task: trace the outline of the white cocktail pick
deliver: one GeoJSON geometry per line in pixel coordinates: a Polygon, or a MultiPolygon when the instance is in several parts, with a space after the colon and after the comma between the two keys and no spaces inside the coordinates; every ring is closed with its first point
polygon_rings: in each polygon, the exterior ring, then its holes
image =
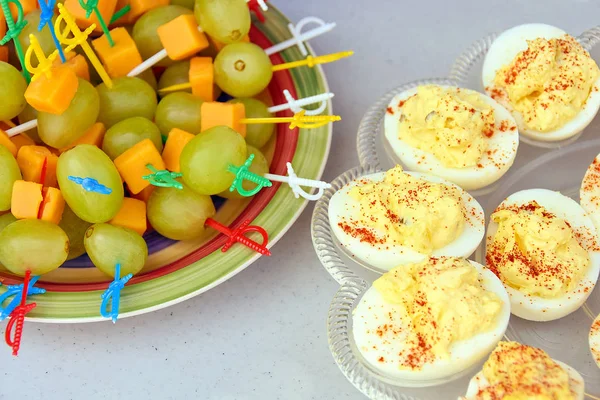
{"type": "Polygon", "coordinates": [[[299,21],[295,26],[291,23],[287,26],[293,37],[289,39],[264,50],[268,56],[297,45],[303,56],[307,56],[308,52],[304,44],[304,42],[321,35],[333,29],[337,25],[334,23],[325,23],[322,19],[310,16],[312,17],[306,17],[299,21]],[[319,26],[302,33],[302,29],[309,24],[315,24],[319,26]]]}
{"type": "Polygon", "coordinates": [[[305,115],[318,115],[322,113],[327,106],[327,101],[335,96],[334,94],[329,92],[296,100],[286,88],[283,93],[286,98],[287,103],[274,106],[268,108],[268,112],[274,113],[288,109],[296,113],[304,110],[305,111],[305,115]],[[302,107],[310,104],[319,103],[321,103],[317,109],[313,110],[305,110],[302,107]]]}
{"type": "Polygon", "coordinates": [[[330,188],[332,184],[322,181],[313,180],[302,178],[298,178],[293,169],[292,165],[289,161],[287,164],[288,176],[269,174],[263,174],[264,177],[272,181],[286,183],[290,186],[296,198],[302,197],[308,200],[315,201],[322,197],[324,190],[330,188]],[[314,188],[318,188],[318,191],[314,194],[307,193],[299,186],[304,186],[314,188]]]}

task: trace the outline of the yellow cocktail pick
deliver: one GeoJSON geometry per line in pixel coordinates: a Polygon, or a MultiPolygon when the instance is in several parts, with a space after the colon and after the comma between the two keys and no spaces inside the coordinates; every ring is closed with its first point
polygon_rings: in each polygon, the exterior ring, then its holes
{"type": "MultiPolygon", "coordinates": [[[[307,66],[311,68],[320,64],[330,63],[353,55],[354,51],[345,51],[321,56],[314,57],[309,55],[306,59],[287,63],[279,64],[272,66],[273,72],[290,69],[302,66],[307,66]]],[[[190,82],[170,86],[159,90],[160,93],[165,93],[188,89],[192,87],[190,82]]]]}
{"type": "Polygon", "coordinates": [[[30,44],[25,53],[25,67],[32,75],[31,80],[32,82],[39,78],[40,74],[45,74],[49,79],[51,76],[51,70],[54,61],[58,55],[58,51],[56,51],[46,58],[46,56],[35,35],[29,34],[30,44]],[[33,67],[32,62],[32,58],[34,54],[38,61],[37,67],[33,67]]]}
{"type": "Polygon", "coordinates": [[[298,128],[307,129],[312,129],[324,126],[331,122],[341,121],[341,117],[336,115],[308,116],[305,115],[305,110],[301,110],[292,117],[281,117],[259,118],[245,118],[240,120],[239,122],[245,124],[259,124],[282,123],[290,123],[290,129],[298,128]]]}
{"type": "MultiPolygon", "coordinates": [[[[80,46],[86,54],[89,60],[98,73],[101,78],[108,88],[112,88],[113,84],[111,79],[87,41],[88,36],[93,32],[96,26],[93,24],[84,31],[82,32],[77,25],[74,18],[62,4],[57,4],[59,15],[56,19],[55,24],[55,29],[58,40],[63,44],[67,45],[64,51],[67,53],[75,48],[75,47],[80,46]],[[61,25],[63,21],[66,23],[66,29],[61,30],[61,25]],[[74,37],[68,37],[71,32],[74,37]]],[[[58,50],[54,51],[58,54],[58,50]]]]}

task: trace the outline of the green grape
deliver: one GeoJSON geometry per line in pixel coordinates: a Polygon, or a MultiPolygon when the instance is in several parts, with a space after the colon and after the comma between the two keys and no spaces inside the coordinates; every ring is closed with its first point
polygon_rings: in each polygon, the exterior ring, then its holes
{"type": "Polygon", "coordinates": [[[156,92],[158,88],[157,80],[152,69],[148,69],[137,75],[137,77],[143,80],[150,85],[151,88],[156,92]]]}
{"type": "Polygon", "coordinates": [[[229,188],[234,179],[235,175],[227,170],[229,165],[240,166],[246,161],[246,144],[242,136],[231,128],[224,126],[215,126],[198,135],[185,146],[180,157],[180,164],[184,182],[193,190],[200,194],[210,195],[217,194],[229,188]]]}
{"type": "Polygon", "coordinates": [[[203,100],[188,93],[181,92],[177,92],[165,96],[159,103],[156,112],[155,119],[156,123],[162,134],[167,135],[172,128],[178,128],[191,133],[196,134],[201,131],[201,107],[203,100]]]}
{"type": "Polygon", "coordinates": [[[122,77],[113,80],[113,88],[110,89],[103,83],[97,86],[98,93],[100,98],[100,112],[98,117],[98,121],[104,123],[107,129],[111,127],[118,122],[128,118],[139,116],[152,120],[154,116],[157,104],[157,100],[156,93],[149,84],[143,80],[136,77],[122,77]]]}
{"type": "Polygon", "coordinates": [[[272,76],[272,65],[269,58],[263,50],[255,44],[242,42],[228,45],[221,50],[215,59],[214,64],[215,82],[223,91],[234,97],[252,97],[263,91],[270,83],[272,76]]]}
{"type": "Polygon", "coordinates": [[[17,220],[14,216],[14,215],[10,213],[7,213],[0,216],[0,232],[3,230],[9,225],[17,220]]]}
{"type": "Polygon", "coordinates": [[[43,112],[38,112],[38,133],[43,142],[52,147],[57,148],[62,148],[72,143],[83,135],[97,120],[99,113],[100,105],[98,93],[94,87],[87,81],[82,79],[78,79],[79,84],[76,94],[66,111],[59,115],[43,112]]]}
{"type": "Polygon", "coordinates": [[[85,232],[92,224],[81,219],[66,205],[62,215],[62,218],[59,225],[65,232],[69,238],[70,248],[67,260],[73,259],[78,257],[85,253],[84,240],[85,232]]]}
{"type": "MultiPolygon", "coordinates": [[[[191,10],[182,6],[172,5],[168,5],[155,8],[142,15],[136,22],[133,28],[132,36],[143,59],[147,59],[164,48],[160,40],[157,32],[157,28],[181,15],[192,14],[191,10]]],[[[159,66],[166,66],[170,65],[174,62],[168,57],[157,64],[159,66]]]]}
{"type": "Polygon", "coordinates": [[[194,9],[194,0],[171,0],[170,4],[172,5],[176,5],[184,7],[189,9],[192,10],[194,9]]]}
{"type": "Polygon", "coordinates": [[[0,61],[0,92],[2,96],[2,102],[0,102],[0,120],[9,120],[21,113],[27,104],[24,95],[27,86],[27,82],[18,70],[10,64],[0,61]]]}
{"type": "Polygon", "coordinates": [[[119,173],[109,157],[103,151],[92,145],[78,145],[73,148],[61,154],[58,160],[57,169],[57,178],[63,196],[66,202],[75,214],[83,220],[92,223],[99,223],[108,221],[114,217],[120,209],[123,201],[124,195],[123,185],[119,173]],[[68,179],[69,176],[84,178],[88,177],[95,179],[101,184],[111,189],[112,193],[107,195],[94,192],[88,192],[80,185],[68,179]]]}
{"type": "MultiPolygon", "coordinates": [[[[27,103],[22,112],[18,116],[19,125],[32,120],[37,119],[38,112],[33,107],[28,104],[27,103]]],[[[39,133],[37,127],[27,131],[25,134],[30,138],[37,144],[41,144],[43,143],[40,137],[39,138],[39,133]]]]}
{"type": "MultiPolygon", "coordinates": [[[[27,23],[19,34],[18,39],[24,52],[30,45],[30,34],[34,35],[38,41],[45,55],[48,56],[56,49],[50,31],[46,27],[40,31],[37,30],[40,22],[41,12],[40,10],[33,10],[23,17],[27,23]]],[[[37,57],[32,57],[32,67],[37,67],[38,63],[37,57]]],[[[54,24],[55,18],[52,18],[52,24],[54,24]]]]}
{"type": "MultiPolygon", "coordinates": [[[[257,148],[261,148],[269,141],[275,130],[275,124],[248,124],[246,127],[246,135],[245,139],[248,144],[257,148]]],[[[273,117],[273,114],[268,111],[268,107],[261,101],[253,98],[237,98],[229,101],[231,103],[242,103],[245,107],[245,114],[246,118],[264,118],[273,117]]]]}
{"type": "Polygon", "coordinates": [[[119,122],[111,127],[106,133],[103,140],[102,150],[113,160],[130,148],[144,139],[150,139],[154,144],[158,151],[162,153],[163,145],[160,131],[156,125],[148,119],[141,117],[132,117],[119,122]]]}
{"type": "Polygon", "coordinates": [[[135,275],[143,268],[148,256],[148,247],[142,236],[130,229],[116,226],[104,223],[99,223],[91,226],[85,233],[84,244],[88,255],[96,267],[109,276],[115,277],[115,268],[117,263],[121,265],[120,272],[120,278],[130,273],[135,275]]]}
{"type": "MultiPolygon", "coordinates": [[[[165,69],[158,82],[158,90],[178,84],[189,83],[189,74],[190,64],[189,60],[183,60],[175,63],[165,69]]],[[[186,89],[181,91],[182,92],[191,93],[191,88],[186,89]]],[[[166,96],[167,94],[162,95],[166,96]]]]}
{"type": "Polygon", "coordinates": [[[11,152],[5,147],[0,145],[0,211],[5,211],[11,209],[11,201],[13,185],[15,181],[22,179],[21,173],[17,162],[11,152]]]}
{"type": "MultiPolygon", "coordinates": [[[[249,169],[249,171],[258,175],[262,176],[267,173],[269,173],[269,164],[266,158],[259,150],[249,145],[247,147],[247,155],[254,154],[254,159],[249,169]]],[[[219,196],[229,199],[241,199],[246,198],[238,193],[237,190],[231,191],[228,189],[219,194],[219,196]]],[[[255,188],[257,185],[245,179],[243,183],[243,188],[249,191],[255,188]]]]}
{"type": "Polygon", "coordinates": [[[223,43],[227,44],[237,42],[243,38],[249,33],[251,22],[249,10],[245,0],[195,0],[194,12],[196,19],[203,30],[213,38],[223,43]]]}
{"type": "Polygon", "coordinates": [[[11,223],[0,232],[0,263],[13,273],[20,276],[24,276],[27,270],[31,271],[32,276],[41,275],[56,269],[62,265],[66,259],[69,252],[69,241],[67,235],[58,225],[46,221],[31,219],[24,219],[11,223]]]}
{"type": "Polygon", "coordinates": [[[153,228],[162,235],[174,240],[189,240],[199,237],[204,231],[204,225],[207,218],[214,216],[216,212],[210,196],[198,194],[184,185],[182,190],[158,187],[154,189],[148,201],[147,208],[147,212],[148,218],[153,228]]]}

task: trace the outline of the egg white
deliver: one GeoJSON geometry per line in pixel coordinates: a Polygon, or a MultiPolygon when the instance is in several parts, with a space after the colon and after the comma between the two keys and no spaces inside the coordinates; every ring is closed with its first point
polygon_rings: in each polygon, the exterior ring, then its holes
{"type": "Polygon", "coordinates": [[[593,323],[589,333],[589,344],[592,355],[596,363],[600,368],[600,329],[596,328],[600,323],[600,316],[599,314],[593,323]]]}
{"type": "MultiPolygon", "coordinates": [[[[496,120],[494,134],[489,138],[485,138],[490,154],[484,153],[478,166],[459,168],[452,168],[444,166],[434,154],[415,148],[398,137],[402,109],[400,102],[405,101],[417,93],[417,86],[396,95],[389,105],[384,120],[384,134],[386,139],[394,152],[407,169],[420,172],[434,174],[454,183],[466,190],[476,190],[487,186],[495,182],[503,176],[512,165],[515,159],[519,142],[518,129],[511,130],[510,127],[516,127],[516,123],[513,117],[506,109],[493,99],[480,93],[467,89],[461,88],[463,91],[476,94],[494,109],[496,120]],[[507,120],[508,128],[505,132],[500,131],[500,124],[507,120]]],[[[445,89],[454,88],[451,86],[438,85],[445,89]]]]}
{"type": "MultiPolygon", "coordinates": [[[[567,33],[561,29],[550,25],[537,23],[520,25],[507,30],[501,34],[495,39],[487,53],[484,61],[482,73],[483,85],[487,93],[491,93],[490,88],[494,87],[494,79],[498,70],[512,62],[519,52],[528,49],[527,40],[560,38],[567,33]]],[[[595,83],[583,108],[574,118],[556,130],[545,132],[534,131],[526,128],[521,114],[512,107],[506,95],[495,99],[509,110],[515,118],[521,134],[536,141],[545,142],[553,142],[571,138],[584,130],[592,121],[600,108],[600,77],[595,83]]]]}
{"type": "MultiPolygon", "coordinates": [[[[585,387],[584,380],[580,374],[573,368],[559,361],[553,360],[558,364],[569,374],[571,391],[575,394],[575,400],[583,400],[585,387]]],[[[470,380],[467,391],[466,396],[464,400],[476,399],[479,391],[489,386],[489,383],[483,374],[482,370],[470,380]]]]}
{"type": "Polygon", "coordinates": [[[479,273],[483,284],[486,290],[494,293],[499,297],[503,304],[495,329],[488,332],[478,334],[467,340],[456,342],[450,346],[450,355],[448,359],[437,359],[433,363],[424,365],[421,370],[403,370],[398,367],[402,360],[398,355],[405,347],[404,341],[406,335],[401,332],[394,334],[388,331],[388,335],[379,336],[376,332],[379,326],[389,319],[389,312],[393,315],[397,325],[401,326],[401,306],[385,302],[380,293],[373,286],[367,290],[353,312],[353,337],[358,350],[368,365],[388,379],[404,386],[422,387],[438,384],[440,380],[451,380],[459,377],[488,355],[502,338],[508,326],[510,315],[510,306],[508,296],[500,280],[492,273],[476,262],[470,261],[479,273]],[[384,362],[379,361],[380,357],[384,357],[384,362]]]}
{"type": "Polygon", "coordinates": [[[582,181],[580,189],[580,205],[588,214],[595,226],[597,231],[600,231],[600,155],[598,155],[590,165],[587,170],[582,181]]]}
{"type": "MultiPolygon", "coordinates": [[[[337,223],[351,219],[354,211],[360,209],[360,203],[349,196],[349,191],[361,181],[367,180],[374,181],[382,181],[385,175],[385,171],[365,176],[344,186],[333,195],[329,203],[329,218],[332,231],[344,250],[359,260],[376,269],[386,271],[403,264],[414,263],[422,261],[429,257],[408,247],[391,243],[377,244],[362,243],[359,238],[355,238],[345,232],[337,223]]],[[[480,204],[469,194],[456,185],[441,178],[416,172],[404,171],[409,175],[436,183],[441,183],[459,188],[466,211],[466,219],[463,231],[454,241],[443,247],[432,252],[431,256],[436,257],[442,256],[469,257],[477,248],[483,239],[485,232],[484,212],[480,204]]]]}
{"type": "MultiPolygon", "coordinates": [[[[580,243],[590,256],[590,264],[586,273],[581,282],[565,295],[550,299],[525,294],[507,285],[506,289],[510,297],[512,313],[521,318],[533,321],[549,321],[559,319],[564,317],[580,308],[589,296],[597,281],[600,271],[600,253],[598,249],[596,230],[591,220],[577,202],[557,192],[545,189],[529,189],[514,193],[501,203],[499,207],[524,205],[534,200],[553,214],[569,223],[574,231],[581,233],[582,237],[589,238],[580,243]]],[[[487,244],[489,245],[498,228],[498,223],[490,221],[487,234],[487,244]]]]}

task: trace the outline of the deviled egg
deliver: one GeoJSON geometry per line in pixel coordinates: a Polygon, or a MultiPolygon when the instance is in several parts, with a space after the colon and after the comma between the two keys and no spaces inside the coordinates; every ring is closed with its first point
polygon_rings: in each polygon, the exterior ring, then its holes
{"type": "Polygon", "coordinates": [[[598,367],[600,367],[600,314],[592,324],[589,334],[589,344],[591,353],[598,367]]]}
{"type": "Polygon", "coordinates": [[[507,110],[490,97],[472,90],[450,86],[424,85],[407,90],[394,97],[387,109],[384,122],[385,138],[402,163],[410,170],[434,174],[454,183],[466,190],[473,190],[485,187],[500,179],[508,170],[514,162],[519,142],[519,137],[515,120],[507,110]]]}
{"type": "Polygon", "coordinates": [[[344,186],[333,195],[329,203],[329,218],[332,231],[339,242],[352,256],[371,266],[381,270],[387,270],[403,264],[422,261],[431,256],[448,256],[469,257],[479,245],[485,235],[485,226],[483,210],[474,198],[456,185],[437,177],[414,172],[405,172],[398,166],[390,170],[362,177],[344,186]]]}
{"type": "Polygon", "coordinates": [[[559,361],[553,360],[543,350],[513,342],[500,342],[484,365],[482,371],[473,377],[469,384],[466,395],[459,400],[486,400],[510,398],[519,399],[545,399],[584,400],[584,381],[581,375],[573,368],[559,361]]]}
{"type": "Polygon", "coordinates": [[[482,73],[483,84],[487,93],[505,107],[513,114],[521,134],[537,141],[548,142],[564,140],[581,132],[593,119],[600,107],[600,69],[587,51],[571,36],[561,29],[546,24],[525,24],[510,29],[504,32],[495,39],[485,58],[482,73]]]}
{"type": "Polygon", "coordinates": [[[600,156],[598,154],[588,168],[581,183],[580,192],[580,205],[588,214],[595,226],[597,231],[600,229],[600,156]]]}
{"type": "Polygon", "coordinates": [[[496,274],[504,283],[511,299],[511,308],[514,315],[528,320],[539,321],[548,321],[561,318],[579,309],[592,292],[600,273],[600,252],[598,246],[596,230],[592,221],[581,207],[573,200],[557,192],[544,189],[530,189],[515,193],[500,204],[491,216],[487,235],[486,258],[486,266],[496,274]]]}
{"type": "Polygon", "coordinates": [[[404,386],[428,386],[457,378],[486,356],[502,338],[507,328],[510,315],[510,308],[508,296],[502,284],[495,275],[478,263],[461,258],[443,257],[426,259],[425,261],[396,268],[382,275],[365,293],[353,312],[353,337],[359,352],[370,366],[388,379],[404,386]]]}

